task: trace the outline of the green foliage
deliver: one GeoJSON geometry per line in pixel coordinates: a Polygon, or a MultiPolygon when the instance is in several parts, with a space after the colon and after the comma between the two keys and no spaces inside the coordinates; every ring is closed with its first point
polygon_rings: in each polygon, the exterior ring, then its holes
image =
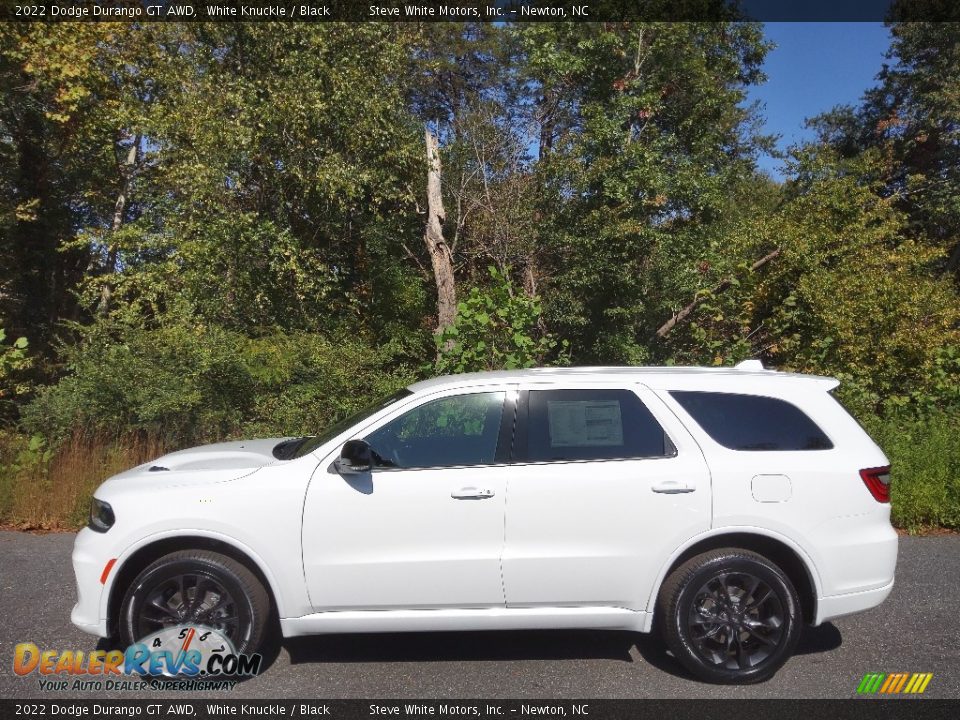
{"type": "Polygon", "coordinates": [[[863,103],[857,108],[842,107],[813,119],[811,123],[819,132],[821,141],[850,159],[870,150],[878,151],[885,161],[873,171],[873,177],[910,220],[905,233],[925,245],[939,250],[938,268],[960,280],[960,127],[957,120],[960,115],[960,34],[955,23],[919,22],[900,22],[891,25],[891,43],[885,64],[878,75],[879,85],[865,94],[863,103]]]}
{"type": "MultiPolygon", "coordinates": [[[[960,94],[960,37],[950,24],[894,23],[888,61],[859,107],[838,108],[812,120],[817,140],[791,150],[784,184],[759,174],[754,158],[772,142],[758,132],[757,109],[744,102],[770,48],[758,23],[274,24],[267,23],[11,24],[0,29],[0,324],[16,342],[0,337],[0,425],[12,438],[0,462],[18,468],[20,504],[44,510],[36,480],[56,464],[65,439],[79,437],[69,461],[81,467],[89,433],[102,433],[95,450],[112,468],[157,448],[127,448],[137,437],[164,447],[234,436],[309,433],[423,373],[526,367],[553,362],[730,364],[751,356],[778,368],[836,375],[843,399],[862,417],[887,419],[879,430],[915,473],[901,478],[900,519],[909,525],[951,521],[956,496],[937,489],[947,470],[910,452],[897,427],[920,444],[946,442],[960,403],[960,94]],[[439,135],[447,242],[461,299],[455,325],[432,339],[435,284],[424,242],[424,122],[439,135]]],[[[89,472],[75,489],[79,499],[97,479],[89,472]]]]}
{"type": "Polygon", "coordinates": [[[730,282],[721,293],[713,293],[717,277],[697,295],[701,302],[691,322],[675,331],[665,349],[674,359],[706,364],[732,364],[746,357],[757,357],[773,367],[836,376],[842,381],[840,393],[847,404],[861,413],[874,412],[942,394],[945,380],[935,380],[935,372],[946,372],[941,348],[960,340],[960,308],[951,282],[930,272],[940,259],[940,252],[907,236],[907,220],[894,199],[885,197],[876,183],[869,180],[880,159],[872,152],[845,161],[828,149],[807,147],[797,149],[793,167],[797,178],[785,188],[782,202],[766,216],[745,219],[732,229],[731,237],[744,262],[727,265],[723,276],[730,282]],[[776,249],[780,254],[753,273],[748,265],[776,249]]]}
{"type": "Polygon", "coordinates": [[[421,283],[399,240],[419,231],[414,192],[420,137],[405,96],[411,52],[408,35],[385,25],[289,26],[240,24],[205,27],[173,24],[71,28],[39,26],[0,27],[0,232],[0,315],[6,328],[27,335],[48,360],[64,332],[57,322],[113,314],[122,322],[156,321],[172,312],[256,335],[265,327],[332,332],[343,316],[356,316],[367,329],[418,330],[425,303],[412,289],[421,283]],[[378,263],[394,266],[380,273],[378,263]]]}
{"type": "Polygon", "coordinates": [[[25,427],[55,438],[64,438],[76,428],[110,434],[138,431],[182,445],[210,441],[242,432],[263,435],[315,434],[343,415],[411,380],[392,347],[371,349],[359,337],[336,342],[311,334],[278,332],[255,339],[214,326],[177,324],[150,329],[103,323],[90,328],[83,342],[67,351],[68,374],[56,385],[44,388],[22,414],[25,427]]]}
{"type": "Polygon", "coordinates": [[[398,340],[379,347],[372,338],[342,332],[329,339],[315,334],[297,333],[277,333],[244,343],[244,362],[255,382],[254,397],[248,417],[244,418],[243,431],[248,434],[266,436],[315,434],[359,409],[385,397],[416,380],[407,350],[398,340]]]}
{"type": "Polygon", "coordinates": [[[0,327],[0,418],[9,417],[12,412],[16,400],[28,394],[31,389],[31,384],[24,374],[32,365],[32,359],[28,354],[28,339],[20,336],[9,345],[5,345],[6,335],[4,329],[0,327]]]}
{"type": "Polygon", "coordinates": [[[23,413],[25,427],[59,438],[65,437],[77,426],[106,431],[140,430],[177,439],[196,437],[215,438],[227,433],[238,423],[250,401],[252,384],[241,360],[238,344],[239,337],[222,330],[174,325],[152,330],[110,324],[95,325],[88,332],[84,342],[66,349],[65,361],[68,373],[57,385],[43,389],[23,413]]]}
{"type": "MultiPolygon", "coordinates": [[[[29,436],[4,432],[0,432],[0,474],[8,479],[14,476],[32,473],[46,466],[51,460],[53,453],[51,446],[43,435],[37,434],[29,436]]],[[[0,483],[0,499],[9,494],[11,490],[8,483],[0,483]]],[[[0,504],[10,506],[9,502],[0,504]]]]}
{"type": "Polygon", "coordinates": [[[566,342],[559,342],[552,336],[541,331],[538,326],[542,311],[539,297],[529,297],[515,288],[508,275],[491,266],[488,270],[491,283],[488,287],[472,287],[466,299],[458,304],[457,315],[454,325],[436,336],[438,355],[435,368],[438,373],[527,368],[548,363],[551,359],[561,363],[566,361],[566,342]]]}
{"type": "Polygon", "coordinates": [[[754,133],[751,109],[743,103],[747,86],[762,79],[759,67],[768,48],[757,25],[717,23],[655,24],[630,23],[611,27],[535,23],[519,32],[527,53],[530,78],[544,89],[544,112],[551,118],[546,139],[552,147],[537,166],[543,187],[539,208],[546,221],[541,232],[550,291],[543,294],[549,326],[570,339],[574,356],[588,362],[637,362],[650,357],[647,343],[667,308],[685,303],[696,288],[666,269],[664,259],[690,258],[692,247],[705,245],[734,204],[730,192],[752,173],[752,155],[768,142],[754,133]]]}
{"type": "Polygon", "coordinates": [[[26,451],[29,440],[27,436],[20,433],[11,432],[0,428],[0,521],[8,521],[4,510],[11,507],[13,499],[13,486],[12,479],[16,473],[15,469],[18,465],[21,453],[26,451]]]}
{"type": "Polygon", "coordinates": [[[861,179],[868,173],[873,159],[866,154],[855,163],[832,164],[815,156],[801,159],[801,172],[815,177],[784,210],[783,261],[772,267],[759,288],[758,303],[772,305],[768,323],[772,346],[768,352],[774,363],[802,370],[838,375],[845,383],[846,398],[856,407],[872,409],[908,396],[928,383],[930,369],[944,343],[959,339],[960,308],[949,282],[929,274],[940,253],[904,236],[906,219],[894,204],[861,179]]]}
{"type": "Polygon", "coordinates": [[[914,391],[911,396],[912,405],[920,415],[927,414],[942,410],[960,414],[960,346],[951,345],[940,348],[926,374],[926,381],[920,389],[914,391]]]}
{"type": "Polygon", "coordinates": [[[895,414],[887,418],[868,421],[867,425],[872,435],[891,460],[891,482],[892,519],[895,525],[913,532],[939,527],[960,530],[960,445],[957,441],[957,434],[960,429],[960,413],[933,411],[920,418],[904,414],[895,414]]]}

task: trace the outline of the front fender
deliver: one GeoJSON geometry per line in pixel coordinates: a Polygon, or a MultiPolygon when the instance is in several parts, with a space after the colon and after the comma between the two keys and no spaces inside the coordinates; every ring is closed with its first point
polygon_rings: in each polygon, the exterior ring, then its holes
{"type": "Polygon", "coordinates": [[[294,607],[294,614],[301,615],[308,612],[283,584],[260,553],[244,542],[226,533],[198,528],[179,528],[181,529],[160,531],[146,535],[130,545],[117,557],[104,585],[99,602],[100,618],[109,620],[109,604],[117,580],[121,575],[125,565],[134,555],[158,542],[172,539],[183,538],[185,548],[189,547],[189,538],[201,538],[217,541],[226,544],[245,557],[256,566],[266,580],[279,616],[286,617],[288,613],[288,608],[294,607]]]}

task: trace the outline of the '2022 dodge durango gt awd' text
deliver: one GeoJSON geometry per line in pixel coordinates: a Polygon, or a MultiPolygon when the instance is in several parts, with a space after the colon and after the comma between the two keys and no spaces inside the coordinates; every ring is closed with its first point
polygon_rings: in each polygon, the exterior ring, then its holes
{"type": "Polygon", "coordinates": [[[839,384],[834,379],[765,370],[754,360],[732,368],[565,368],[453,375],[417,383],[315,436],[221,443],[172,453],[108,479],[95,491],[89,524],[77,537],[73,557],[79,595],[71,620],[85,631],[129,643],[172,626],[191,622],[220,631],[243,653],[257,650],[274,610],[284,637],[331,633],[547,628],[587,628],[661,632],[674,657],[700,679],[716,682],[757,682],[771,677],[794,650],[802,627],[877,606],[893,587],[898,538],[890,523],[888,459],[829,392],[839,384]]]}

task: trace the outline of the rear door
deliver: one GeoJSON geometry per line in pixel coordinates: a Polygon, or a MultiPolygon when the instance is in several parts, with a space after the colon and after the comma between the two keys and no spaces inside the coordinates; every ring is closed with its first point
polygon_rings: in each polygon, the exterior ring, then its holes
{"type": "Polygon", "coordinates": [[[626,387],[581,384],[561,386],[521,385],[513,471],[508,480],[503,573],[507,607],[558,606],[607,606],[644,610],[659,571],[670,553],[685,540],[710,528],[711,498],[710,478],[701,450],[673,414],[654,393],[639,384],[626,387]]]}

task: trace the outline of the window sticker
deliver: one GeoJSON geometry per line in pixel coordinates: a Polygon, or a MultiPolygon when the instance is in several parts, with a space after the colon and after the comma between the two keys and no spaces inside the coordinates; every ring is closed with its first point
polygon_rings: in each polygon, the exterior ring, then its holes
{"type": "Polygon", "coordinates": [[[624,442],[622,420],[619,400],[599,401],[555,401],[551,400],[546,403],[551,447],[578,447],[623,446],[624,442]]]}

